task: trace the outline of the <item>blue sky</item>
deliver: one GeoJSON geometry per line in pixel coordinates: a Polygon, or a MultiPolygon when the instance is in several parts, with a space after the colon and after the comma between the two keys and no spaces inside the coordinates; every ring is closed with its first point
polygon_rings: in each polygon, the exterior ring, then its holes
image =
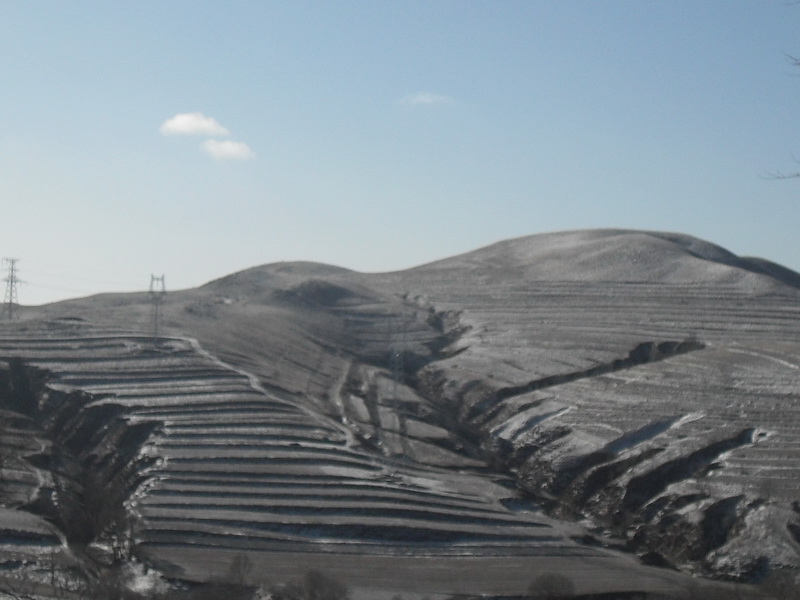
{"type": "Polygon", "coordinates": [[[20,302],[31,304],[99,292],[147,289],[151,274],[165,275],[168,289],[191,287],[250,266],[285,260],[313,260],[365,271],[397,270],[460,253],[503,239],[541,232],[598,227],[618,227],[678,231],[707,239],[740,254],[762,256],[800,271],[796,228],[800,222],[800,180],[770,180],[768,172],[800,170],[800,68],[791,67],[786,54],[800,54],[800,8],[782,0],[476,1],[157,1],[117,2],[0,0],[0,195],[4,211],[0,256],[19,258],[20,302]]]}

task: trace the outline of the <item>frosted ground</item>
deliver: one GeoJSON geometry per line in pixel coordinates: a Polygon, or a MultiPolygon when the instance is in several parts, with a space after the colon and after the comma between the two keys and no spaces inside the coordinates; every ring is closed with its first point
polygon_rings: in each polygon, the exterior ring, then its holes
{"type": "MultiPolygon", "coordinates": [[[[798,568],[798,506],[800,358],[800,276],[766,261],[737,257],[711,243],[675,234],[606,230],[549,234],[510,241],[403,272],[369,275],[312,263],[281,263],[243,271],[199,288],[170,294],[163,313],[165,336],[155,342],[146,335],[150,318],[147,294],[105,295],[42,307],[2,330],[1,351],[28,380],[39,415],[28,428],[28,442],[69,447],[76,475],[91,467],[117,483],[133,526],[127,549],[169,575],[198,579],[224,575],[228,563],[244,552],[267,578],[289,577],[313,567],[335,572],[355,587],[425,593],[523,593],[535,573],[560,572],[572,577],[579,591],[666,589],[683,585],[682,573],[758,580],[775,570],[798,568]]],[[[53,477],[43,461],[17,462],[17,497],[5,503],[14,512],[33,512],[27,498],[43,496],[53,477]]]]}

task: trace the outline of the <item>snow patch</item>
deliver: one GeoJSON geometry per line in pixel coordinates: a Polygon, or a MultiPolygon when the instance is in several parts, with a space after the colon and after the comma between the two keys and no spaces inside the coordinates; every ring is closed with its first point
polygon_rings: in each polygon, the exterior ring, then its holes
{"type": "Polygon", "coordinates": [[[560,416],[575,408],[554,402],[545,402],[521,412],[492,429],[490,434],[506,441],[513,441],[526,431],[537,425],[549,420],[560,416]]]}

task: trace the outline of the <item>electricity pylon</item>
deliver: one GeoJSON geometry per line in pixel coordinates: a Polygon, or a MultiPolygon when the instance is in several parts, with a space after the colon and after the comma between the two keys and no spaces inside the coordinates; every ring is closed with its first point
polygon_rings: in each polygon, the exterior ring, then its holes
{"type": "Polygon", "coordinates": [[[157,277],[151,274],[151,279],[149,291],[149,295],[151,304],[151,319],[153,344],[157,344],[161,326],[161,321],[160,308],[166,296],[165,280],[164,275],[157,277]]]}
{"type": "Polygon", "coordinates": [[[18,300],[17,290],[19,282],[17,275],[16,264],[19,259],[13,258],[4,258],[2,263],[8,267],[8,274],[4,281],[6,281],[6,288],[3,309],[3,319],[10,320],[17,318],[18,300]]]}

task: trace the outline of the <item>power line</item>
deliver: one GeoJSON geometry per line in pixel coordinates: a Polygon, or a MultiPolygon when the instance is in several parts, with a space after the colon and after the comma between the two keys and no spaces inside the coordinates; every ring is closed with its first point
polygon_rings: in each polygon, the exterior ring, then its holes
{"type": "Polygon", "coordinates": [[[118,279],[114,280],[110,279],[80,276],[76,276],[65,272],[55,273],[50,271],[46,271],[26,269],[26,273],[31,280],[35,275],[37,279],[50,280],[50,279],[63,280],[68,280],[71,282],[84,282],[90,284],[95,284],[107,286],[126,286],[132,289],[138,287],[130,281],[122,281],[118,279]]]}
{"type": "Polygon", "coordinates": [[[4,281],[6,281],[6,288],[3,309],[3,317],[7,320],[12,320],[17,318],[18,306],[18,285],[20,282],[17,276],[17,271],[16,264],[19,260],[15,258],[4,258],[2,263],[8,267],[8,274],[4,281]]]}

